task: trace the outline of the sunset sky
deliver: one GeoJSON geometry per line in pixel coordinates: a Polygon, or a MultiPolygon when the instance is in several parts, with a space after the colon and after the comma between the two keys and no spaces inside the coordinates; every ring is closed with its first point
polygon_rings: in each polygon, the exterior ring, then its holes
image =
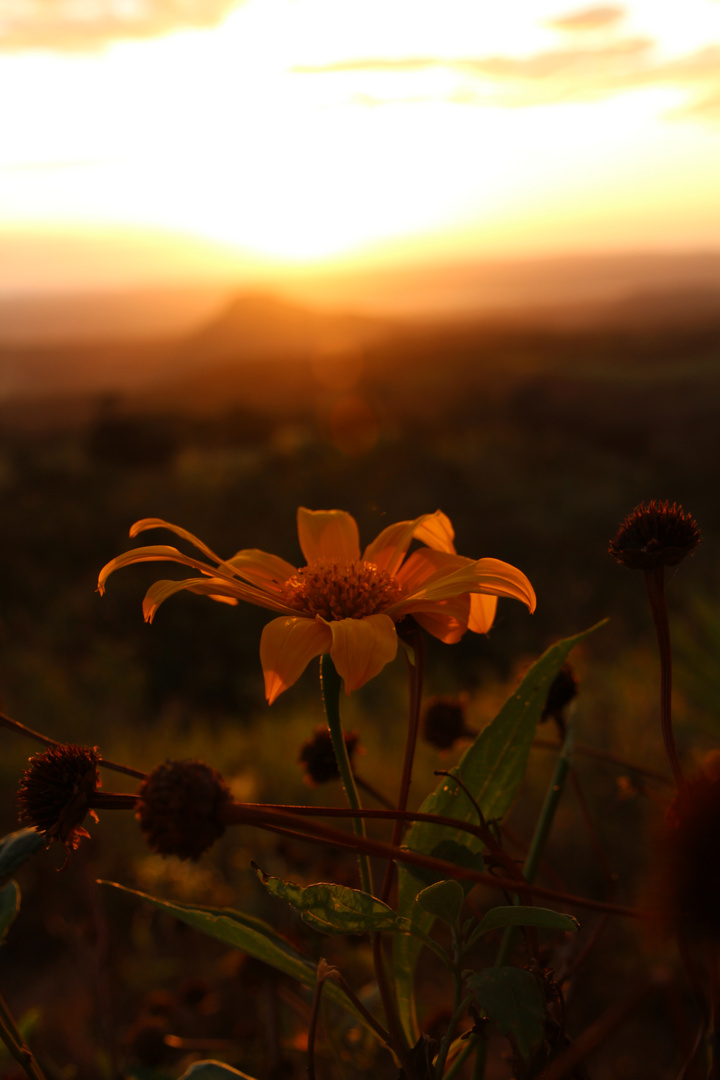
{"type": "Polygon", "coordinates": [[[627,250],[693,251],[720,248],[720,0],[640,0],[591,6],[560,0],[278,0],[0,0],[0,288],[49,288],[178,276],[328,259],[474,257],[627,250]]]}

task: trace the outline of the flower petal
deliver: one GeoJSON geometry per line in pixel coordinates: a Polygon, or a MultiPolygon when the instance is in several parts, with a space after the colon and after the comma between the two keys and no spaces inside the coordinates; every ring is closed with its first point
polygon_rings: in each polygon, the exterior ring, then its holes
{"type": "Polygon", "coordinates": [[[403,564],[395,576],[402,587],[404,595],[411,595],[430,582],[448,576],[458,570],[473,566],[474,561],[461,556],[438,551],[424,547],[413,552],[403,564]]]}
{"type": "Polygon", "coordinates": [[[517,568],[500,560],[489,558],[479,559],[475,564],[478,574],[479,581],[478,588],[470,591],[499,596],[503,596],[517,599],[526,604],[531,614],[536,610],[536,594],[529,580],[524,573],[517,568]]]}
{"type": "Polygon", "coordinates": [[[448,517],[442,511],[438,510],[432,514],[424,515],[419,519],[414,532],[414,536],[430,548],[449,553],[455,553],[454,540],[454,529],[448,517]]]}
{"type": "Polygon", "coordinates": [[[202,541],[189,531],[159,518],[145,518],[134,523],[131,527],[129,533],[130,537],[134,538],[140,533],[149,529],[164,528],[187,540],[214,561],[219,563],[223,561],[202,541]]]}
{"type": "Polygon", "coordinates": [[[294,616],[274,619],[263,628],[260,646],[260,658],[264,673],[266,697],[270,704],[300,677],[311,659],[329,651],[332,643],[332,636],[327,626],[323,621],[294,616]]]}
{"type": "Polygon", "coordinates": [[[394,622],[386,614],[376,614],[358,619],[345,619],[326,622],[332,634],[331,657],[338,673],[344,680],[346,694],[359,688],[381,671],[383,667],[395,657],[398,645],[394,622]]]}
{"type": "Polygon", "coordinates": [[[97,588],[101,595],[105,592],[105,583],[110,574],[117,570],[135,563],[155,561],[171,561],[212,574],[216,572],[214,568],[183,554],[175,547],[164,545],[155,545],[131,549],[110,561],[101,569],[98,579],[97,588]]]}
{"type": "Polygon", "coordinates": [[[298,536],[301,549],[308,564],[319,558],[336,559],[341,562],[354,562],[360,558],[359,534],[357,525],[353,517],[347,512],[338,510],[324,511],[312,511],[300,506],[297,513],[298,536]]]}
{"type": "Polygon", "coordinates": [[[429,602],[427,611],[421,608],[413,609],[412,613],[417,622],[430,634],[447,644],[453,644],[460,640],[468,628],[468,621],[471,608],[471,600],[469,594],[465,594],[452,600],[429,602]]]}
{"type": "Polygon", "coordinates": [[[234,572],[251,583],[261,588],[266,588],[285,583],[288,579],[296,574],[297,570],[293,565],[279,557],[257,549],[245,549],[237,552],[232,558],[225,561],[222,565],[231,567],[234,572]]]}
{"type": "Polygon", "coordinates": [[[374,564],[391,574],[396,574],[413,538],[420,539],[430,547],[454,554],[453,538],[454,534],[450,521],[441,510],[431,514],[425,514],[413,520],[399,522],[389,526],[364,550],[363,559],[374,564]]]}
{"type": "Polygon", "coordinates": [[[145,621],[151,624],[160,605],[170,597],[181,591],[188,591],[209,597],[214,600],[237,606],[238,600],[234,587],[221,579],[204,577],[175,580],[158,580],[148,590],[144,598],[142,608],[145,621]]]}
{"type": "Polygon", "coordinates": [[[448,573],[438,573],[410,593],[406,592],[402,599],[387,608],[387,613],[396,619],[413,608],[413,603],[418,600],[446,600],[465,593],[482,593],[519,599],[527,605],[531,612],[535,610],[536,598],[532,586],[526,576],[515,567],[496,559],[482,559],[474,562],[465,560],[455,569],[448,573]]]}
{"type": "Polygon", "coordinates": [[[486,633],[490,630],[495,617],[497,605],[497,596],[478,593],[472,593],[470,599],[470,616],[468,622],[468,629],[478,633],[486,633]]]}

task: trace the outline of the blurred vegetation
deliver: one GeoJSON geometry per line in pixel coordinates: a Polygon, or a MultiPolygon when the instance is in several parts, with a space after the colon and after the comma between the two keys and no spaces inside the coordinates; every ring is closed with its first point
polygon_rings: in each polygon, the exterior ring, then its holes
{"type": "MultiPolygon", "coordinates": [[[[157,397],[7,404],[3,410],[0,458],[3,522],[0,532],[0,708],[53,738],[99,745],[105,756],[144,769],[167,757],[200,756],[224,772],[239,798],[293,802],[307,798],[296,754],[322,718],[315,665],[270,711],[263,700],[257,642],[268,613],[249,607],[235,609],[181,593],[162,608],[152,628],[142,622],[141,601],[146,585],[173,572],[161,563],[112,576],[104,599],[94,592],[98,570],[130,545],[126,532],[134,520],[151,515],[183,525],[228,557],[241,547],[263,548],[298,563],[295,508],[343,508],[356,515],[365,544],[389,523],[440,508],[450,515],[461,554],[502,558],[526,571],[538,594],[537,614],[504,600],[490,636],[468,635],[454,648],[429,643],[427,693],[469,692],[468,723],[478,729],[490,720],[524,665],[551,642],[610,615],[610,622],[573,661],[580,674],[579,739],[664,771],[656,711],[656,657],[642,578],[612,563],[606,546],[621,520],[641,499],[676,499],[697,518],[706,542],[668,581],[671,622],[678,639],[677,739],[683,754],[698,754],[718,733],[717,669],[720,517],[719,326],[665,332],[596,330],[563,333],[519,326],[410,329],[368,347],[351,381],[321,379],[307,357],[202,373],[217,395],[199,408],[190,382],[157,397]]],[[[0,981],[18,1015],[37,1005],[46,1057],[66,1080],[114,1076],[112,1061],[131,1061],[139,1024],[231,1042],[226,1060],[264,1077],[303,1076],[304,1060],[287,1010],[308,1008],[288,986],[173,923],[92,884],[100,876],[181,899],[262,909],[268,904],[247,868],[252,856],[269,872],[316,881],[326,859],[341,876],[343,855],[237,833],[193,869],[146,855],[131,820],[107,814],[62,878],[55,851],[40,857],[20,875],[26,906],[0,958],[0,981]]],[[[586,759],[579,770],[601,843],[620,878],[618,902],[632,902],[644,858],[638,856],[650,811],[633,786],[618,794],[616,767],[586,759]]],[[[403,751],[405,702],[404,668],[400,659],[347,703],[347,726],[358,731],[366,752],[357,769],[377,787],[387,791],[403,751]]],[[[572,800],[557,824],[548,858],[569,890],[604,893],[603,875],[572,800]]],[[[576,1022],[585,1023],[646,946],[617,925],[585,981],[576,1022]]],[[[613,1050],[613,1076],[665,1075],[667,1036],[654,1028],[653,1073],[641,1015],[634,1035],[613,1050]]],[[[2,730],[0,833],[15,828],[14,787],[33,744],[2,730]]],[[[551,769],[550,755],[539,749],[510,822],[527,839],[551,769]]],[[[431,773],[456,759],[423,747],[413,788],[417,802],[434,783],[431,773]]],[[[279,908],[272,914],[315,956],[332,950],[279,908]]],[[[342,960],[356,986],[372,977],[367,945],[361,943],[342,960]]],[[[177,1076],[183,1051],[161,1055],[137,1077],[177,1076]]],[[[105,775],[109,788],[132,791],[131,781],[105,775]]],[[[336,800],[332,785],[312,797],[336,800]]]]}

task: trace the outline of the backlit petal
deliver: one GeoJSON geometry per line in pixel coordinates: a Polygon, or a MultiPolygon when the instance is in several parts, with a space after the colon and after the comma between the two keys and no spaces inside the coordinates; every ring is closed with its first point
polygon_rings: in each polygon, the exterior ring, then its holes
{"type": "Polygon", "coordinates": [[[454,532],[450,521],[441,510],[431,514],[425,514],[413,520],[399,522],[387,527],[378,536],[364,551],[363,559],[394,575],[398,570],[413,538],[417,538],[432,548],[452,553],[454,552],[453,540],[454,532]]]}
{"type": "Polygon", "coordinates": [[[279,557],[257,549],[246,549],[238,552],[223,564],[230,567],[241,577],[259,587],[269,587],[282,584],[297,573],[297,569],[290,563],[279,557]]]}
{"type": "Polygon", "coordinates": [[[312,511],[302,507],[297,512],[298,536],[301,549],[308,564],[317,559],[335,559],[341,562],[351,563],[360,558],[359,534],[356,522],[350,514],[340,510],[322,511],[312,511]]]}
{"type": "Polygon", "coordinates": [[[424,515],[418,522],[414,533],[414,537],[433,549],[450,553],[455,553],[454,540],[454,530],[448,516],[439,510],[432,514],[424,515]]]}
{"type": "Polygon", "coordinates": [[[313,620],[302,617],[280,617],[265,626],[261,636],[260,657],[264,673],[266,697],[270,704],[300,677],[310,660],[330,650],[332,637],[329,627],[321,620],[313,620]]]}
{"type": "Polygon", "coordinates": [[[472,593],[470,599],[470,616],[468,622],[468,629],[478,633],[487,633],[491,627],[495,617],[497,605],[497,596],[478,593],[472,593]]]}
{"type": "Polygon", "coordinates": [[[211,574],[216,572],[215,568],[207,565],[182,553],[176,548],[166,545],[153,545],[130,550],[113,559],[102,568],[99,574],[97,588],[101,595],[104,593],[106,581],[110,574],[117,570],[136,563],[156,561],[172,561],[211,574]]]}
{"type": "Polygon", "coordinates": [[[504,596],[517,599],[526,604],[532,614],[536,607],[536,597],[533,587],[525,574],[515,567],[502,561],[490,558],[479,559],[475,564],[478,572],[479,586],[477,590],[470,590],[497,596],[504,596]]]}
{"type": "Polygon", "coordinates": [[[495,559],[481,559],[461,566],[447,574],[439,573],[408,595],[407,591],[400,601],[388,607],[386,612],[395,618],[412,609],[412,602],[416,600],[444,600],[466,593],[484,593],[518,599],[527,604],[531,612],[535,610],[536,600],[534,591],[526,576],[519,570],[511,565],[495,559]]]}
{"type": "Polygon", "coordinates": [[[412,613],[417,622],[430,634],[447,644],[453,644],[460,640],[468,628],[468,621],[470,610],[470,597],[467,593],[452,600],[436,602],[428,605],[428,610],[423,611],[421,607],[414,609],[412,613]]]}
{"type": "Polygon", "coordinates": [[[190,542],[212,560],[218,563],[222,561],[206,544],[189,531],[159,518],[146,518],[133,523],[128,534],[133,538],[143,531],[156,528],[165,528],[190,542]]]}
{"type": "Polygon", "coordinates": [[[401,584],[404,595],[411,595],[430,582],[449,575],[457,570],[473,566],[474,561],[461,556],[424,548],[420,548],[412,553],[400,568],[396,575],[397,581],[401,584]]]}
{"type": "Polygon", "coordinates": [[[337,671],[344,681],[346,694],[359,688],[380,672],[385,665],[394,659],[398,645],[394,622],[385,614],[377,614],[360,619],[345,619],[326,623],[332,635],[330,654],[337,671]]]}

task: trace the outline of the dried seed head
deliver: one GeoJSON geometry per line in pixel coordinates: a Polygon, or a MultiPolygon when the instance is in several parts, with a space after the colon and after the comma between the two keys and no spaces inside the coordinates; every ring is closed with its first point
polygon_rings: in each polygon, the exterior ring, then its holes
{"type": "Polygon", "coordinates": [[[715,855],[720,848],[720,772],[716,758],[708,760],[703,771],[685,782],[667,812],[665,828],[659,842],[660,880],[658,893],[662,909],[661,918],[666,930],[681,931],[692,939],[720,943],[720,865],[715,855]]]}
{"type": "MultiPolygon", "coordinates": [[[[339,778],[339,771],[329,728],[321,726],[315,729],[313,737],[302,745],[298,759],[304,769],[306,782],[311,786],[317,786],[339,778]]],[[[352,732],[344,732],[344,738],[348,756],[351,762],[354,754],[358,747],[358,735],[352,732]]]]}
{"type": "Polygon", "coordinates": [[[73,745],[60,745],[30,758],[28,767],[21,778],[17,795],[20,823],[32,826],[44,835],[49,846],[53,841],[62,843],[68,854],[77,848],[81,838],[89,835],[82,825],[87,813],[94,814],[90,807],[91,797],[100,786],[98,767],[100,756],[99,749],[73,745]]]}
{"type": "Polygon", "coordinates": [[[221,774],[207,764],[197,761],[167,762],[154,769],[139,787],[136,816],[150,849],[162,855],[175,855],[183,860],[190,858],[196,860],[223,834],[225,827],[221,817],[222,808],[231,800],[231,793],[221,774]]]}
{"type": "Polygon", "coordinates": [[[425,708],[422,721],[422,733],[425,740],[438,749],[450,749],[458,739],[464,737],[473,737],[476,733],[467,727],[465,713],[467,700],[464,694],[458,697],[440,696],[430,699],[425,708]]]}
{"type": "Polygon", "coordinates": [[[609,551],[617,561],[630,568],[646,570],[661,565],[668,566],[677,564],[698,545],[701,539],[700,530],[691,515],[684,513],[680,504],[652,500],[647,506],[643,503],[639,504],[623,522],[615,538],[610,542],[609,551]]]}

